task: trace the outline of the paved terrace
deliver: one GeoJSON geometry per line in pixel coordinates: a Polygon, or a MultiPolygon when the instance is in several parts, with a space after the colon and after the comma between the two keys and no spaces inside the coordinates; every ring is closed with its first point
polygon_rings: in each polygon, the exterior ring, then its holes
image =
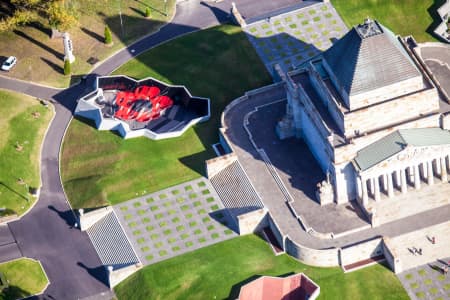
{"type": "MultiPolygon", "coordinates": [[[[247,114],[254,111],[256,107],[266,105],[285,98],[284,88],[282,84],[276,84],[257,94],[248,94],[248,99],[228,109],[225,113],[223,125],[225,129],[225,134],[229,140],[242,165],[263,202],[279,225],[282,232],[288,235],[298,243],[311,248],[320,249],[331,247],[340,247],[363,240],[370,239],[380,235],[392,237],[448,221],[450,214],[450,204],[405,218],[401,220],[388,223],[378,227],[366,229],[334,239],[322,239],[312,236],[304,231],[288,207],[285,201],[285,196],[258,152],[253,146],[243,125],[247,114]]],[[[328,214],[319,213],[315,215],[317,222],[327,222],[328,214]]],[[[270,123],[266,127],[258,128],[258,130],[268,132],[275,130],[270,123]]],[[[274,139],[274,143],[282,143],[274,139]]],[[[409,197],[415,197],[412,192],[409,197]]],[[[316,183],[312,181],[312,186],[316,183]]]]}
{"type": "MultiPolygon", "coordinates": [[[[309,1],[300,1],[295,5],[270,14],[266,14],[265,17],[254,18],[250,20],[246,20],[248,25],[244,29],[250,41],[268,70],[272,73],[274,64],[279,64],[284,71],[290,70],[327,49],[336,41],[347,32],[347,28],[333,6],[329,3],[309,1]]],[[[241,7],[238,5],[238,10],[241,11],[241,7]]]]}

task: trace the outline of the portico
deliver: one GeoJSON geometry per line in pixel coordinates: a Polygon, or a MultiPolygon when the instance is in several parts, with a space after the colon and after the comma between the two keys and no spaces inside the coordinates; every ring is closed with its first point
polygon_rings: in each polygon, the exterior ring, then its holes
{"type": "Polygon", "coordinates": [[[366,207],[369,200],[380,201],[382,197],[392,198],[399,194],[408,193],[408,188],[418,190],[427,185],[432,185],[438,181],[448,182],[448,174],[450,170],[450,132],[437,128],[422,128],[420,129],[399,130],[381,139],[359,151],[352,164],[355,168],[357,197],[361,205],[366,207]]]}

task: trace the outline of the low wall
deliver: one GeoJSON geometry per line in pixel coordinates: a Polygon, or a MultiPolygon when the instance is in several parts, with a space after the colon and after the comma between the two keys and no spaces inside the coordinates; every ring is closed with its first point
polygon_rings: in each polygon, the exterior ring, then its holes
{"type": "Polygon", "coordinates": [[[109,287],[112,289],[113,288],[128,277],[140,269],[143,266],[140,264],[134,264],[127,266],[116,269],[115,270],[113,266],[108,266],[107,269],[109,287]]]}
{"type": "Polygon", "coordinates": [[[205,161],[206,167],[206,172],[207,178],[212,178],[212,177],[237,160],[237,156],[233,153],[231,153],[207,160],[205,161]]]}
{"type": "Polygon", "coordinates": [[[108,214],[112,212],[113,212],[113,210],[111,206],[107,206],[89,212],[85,214],[83,209],[79,209],[79,218],[80,230],[84,231],[88,229],[97,222],[108,214]]]}
{"type": "Polygon", "coordinates": [[[383,253],[383,247],[382,238],[380,237],[375,239],[350,246],[342,248],[340,251],[340,261],[342,266],[348,265],[354,263],[377,256],[384,254],[383,253]]]}
{"type": "Polygon", "coordinates": [[[398,257],[395,251],[391,245],[390,247],[390,240],[388,237],[384,237],[383,240],[382,247],[386,260],[391,268],[395,274],[401,273],[403,270],[398,257]]]}
{"type": "Polygon", "coordinates": [[[242,235],[250,234],[256,232],[261,231],[263,228],[268,226],[267,216],[268,211],[263,208],[244,214],[237,216],[239,229],[239,234],[242,235]]]}
{"type": "Polygon", "coordinates": [[[307,264],[315,266],[324,267],[331,267],[339,265],[338,252],[338,248],[324,249],[313,249],[303,246],[299,245],[293,241],[292,241],[288,235],[285,240],[285,252],[297,259],[307,264]]]}

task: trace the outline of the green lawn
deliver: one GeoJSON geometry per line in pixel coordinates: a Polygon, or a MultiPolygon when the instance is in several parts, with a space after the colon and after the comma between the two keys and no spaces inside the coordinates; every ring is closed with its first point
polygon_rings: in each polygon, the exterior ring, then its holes
{"type": "Polygon", "coordinates": [[[434,30],[433,19],[436,23],[437,17],[436,10],[445,0],[359,0],[330,0],[348,27],[350,27],[363,22],[365,18],[369,17],[379,21],[395,33],[402,36],[413,35],[418,42],[435,41],[436,39],[430,34],[434,30]]]}
{"type": "Polygon", "coordinates": [[[61,169],[64,187],[73,207],[93,207],[108,203],[118,203],[145,193],[149,193],[196,178],[204,174],[204,161],[214,156],[211,145],[218,141],[218,131],[220,115],[227,103],[242,95],[247,91],[270,83],[271,79],[248,40],[239,27],[228,25],[223,25],[181,37],[151,50],[117,70],[114,74],[124,74],[137,78],[152,76],[169,83],[185,85],[193,95],[207,97],[212,100],[212,117],[208,122],[200,124],[189,130],[180,138],[158,141],[154,141],[144,138],[124,140],[112,132],[99,132],[91,126],[75,118],[71,123],[63,145],[61,169]]]}
{"type": "MultiPolygon", "coordinates": [[[[37,23],[29,26],[20,27],[14,32],[0,33],[0,56],[16,55],[18,59],[17,65],[6,75],[16,78],[60,87],[64,87],[77,81],[83,75],[87,73],[92,69],[93,65],[87,61],[92,58],[103,60],[115,52],[134,41],[157,30],[169,20],[174,13],[175,5],[175,0],[167,0],[167,17],[165,13],[165,5],[163,0],[122,0],[118,1],[92,0],[65,0],[65,5],[72,8],[78,19],[78,24],[68,31],[73,42],[74,52],[76,59],[72,67],[73,76],[63,76],[63,58],[64,54],[62,38],[50,39],[50,30],[45,19],[40,21],[46,26],[41,26],[37,23]],[[104,29],[106,24],[111,28],[114,43],[111,47],[104,44],[104,29]],[[144,18],[145,7],[151,7],[151,18],[144,18]],[[121,17],[119,17],[119,11],[123,12],[121,17]]],[[[0,15],[5,12],[0,10],[0,15]]]]}
{"type": "Polygon", "coordinates": [[[342,272],[340,268],[318,268],[305,265],[295,260],[287,255],[275,256],[267,244],[257,236],[251,235],[237,238],[217,244],[152,265],[148,266],[134,274],[116,287],[115,292],[119,299],[227,299],[236,299],[241,285],[261,275],[281,276],[299,272],[303,272],[318,284],[321,290],[319,299],[409,299],[400,282],[392,272],[382,265],[377,265],[346,274],[342,272]]]}
{"type": "Polygon", "coordinates": [[[21,94],[0,90],[0,203],[0,208],[6,208],[0,215],[17,214],[22,214],[32,203],[36,199],[27,196],[26,184],[19,184],[18,179],[22,178],[29,187],[36,187],[40,186],[40,172],[39,168],[40,160],[40,149],[45,131],[53,114],[53,110],[46,108],[42,105],[34,98],[21,94]]]}
{"type": "Polygon", "coordinates": [[[0,272],[3,273],[8,281],[9,288],[0,294],[0,300],[12,300],[22,298],[41,293],[48,283],[47,278],[39,262],[25,258],[20,259],[5,263],[0,264],[0,272]]]}

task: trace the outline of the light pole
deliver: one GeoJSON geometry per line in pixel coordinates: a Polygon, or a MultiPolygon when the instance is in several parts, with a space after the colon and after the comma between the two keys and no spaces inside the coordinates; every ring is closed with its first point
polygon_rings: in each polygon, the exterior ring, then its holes
{"type": "Polygon", "coordinates": [[[124,38],[124,33],[123,22],[122,17],[121,4],[121,0],[118,0],[119,4],[119,12],[120,22],[122,34],[122,38],[124,38]]]}

